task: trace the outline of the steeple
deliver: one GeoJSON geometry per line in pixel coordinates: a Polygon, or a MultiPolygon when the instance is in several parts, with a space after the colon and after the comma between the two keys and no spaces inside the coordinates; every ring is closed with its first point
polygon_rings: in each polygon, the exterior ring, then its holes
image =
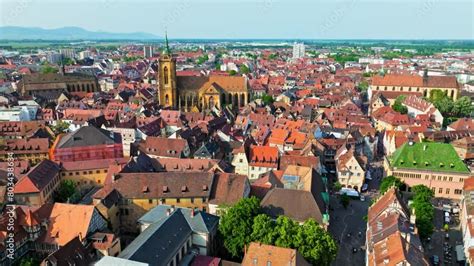
{"type": "Polygon", "coordinates": [[[169,49],[169,44],[167,36],[167,31],[165,31],[165,45],[164,54],[169,55],[171,55],[170,48],[169,49]]]}

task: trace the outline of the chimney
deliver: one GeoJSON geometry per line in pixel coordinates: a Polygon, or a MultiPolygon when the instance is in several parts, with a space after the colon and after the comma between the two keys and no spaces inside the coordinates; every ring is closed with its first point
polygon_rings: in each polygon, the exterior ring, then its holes
{"type": "Polygon", "coordinates": [[[193,207],[191,210],[191,217],[192,219],[195,215],[195,210],[193,207]]]}

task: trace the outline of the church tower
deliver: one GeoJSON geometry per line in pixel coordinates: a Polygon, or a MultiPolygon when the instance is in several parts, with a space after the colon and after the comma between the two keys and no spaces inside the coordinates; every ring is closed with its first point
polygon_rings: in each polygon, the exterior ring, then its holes
{"type": "Polygon", "coordinates": [[[167,34],[165,34],[165,46],[164,50],[160,56],[159,61],[159,67],[157,80],[159,81],[159,103],[164,106],[170,106],[176,109],[177,105],[177,100],[178,98],[176,84],[176,59],[174,59],[170,50],[168,41],[167,34]]]}

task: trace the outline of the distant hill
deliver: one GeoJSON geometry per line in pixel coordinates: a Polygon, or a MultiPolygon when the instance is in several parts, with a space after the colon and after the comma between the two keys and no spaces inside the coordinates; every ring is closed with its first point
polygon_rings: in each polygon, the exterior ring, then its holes
{"type": "Polygon", "coordinates": [[[89,31],[79,27],[65,27],[54,29],[45,29],[37,27],[26,27],[7,26],[3,27],[0,27],[0,40],[143,40],[162,39],[162,38],[153,34],[143,32],[123,33],[116,33],[97,31],[89,31]]]}

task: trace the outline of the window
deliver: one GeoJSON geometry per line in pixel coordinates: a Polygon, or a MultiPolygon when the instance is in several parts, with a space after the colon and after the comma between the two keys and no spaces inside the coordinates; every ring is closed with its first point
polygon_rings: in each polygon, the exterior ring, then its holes
{"type": "Polygon", "coordinates": [[[459,189],[455,189],[454,194],[457,194],[458,195],[462,193],[462,190],[459,189]]]}
{"type": "Polygon", "coordinates": [[[190,202],[193,203],[194,203],[194,198],[190,198],[190,202]]]}
{"type": "Polygon", "coordinates": [[[176,201],[176,203],[180,203],[180,198],[177,198],[176,201]]]}
{"type": "Polygon", "coordinates": [[[154,203],[153,202],[153,199],[149,199],[148,202],[150,204],[154,203]]]}
{"type": "Polygon", "coordinates": [[[96,173],[99,174],[100,172],[100,170],[96,170],[96,173]]]}
{"type": "Polygon", "coordinates": [[[450,183],[451,182],[453,181],[453,177],[451,175],[449,178],[450,183]]]}
{"type": "Polygon", "coordinates": [[[448,188],[447,187],[445,193],[448,194],[450,193],[450,189],[448,188]]]}
{"type": "Polygon", "coordinates": [[[243,163],[243,159],[239,159],[239,162],[242,163],[243,163]]]}
{"type": "Polygon", "coordinates": [[[202,199],[203,204],[204,203],[206,202],[206,198],[204,196],[202,199]]]}
{"type": "Polygon", "coordinates": [[[443,190],[443,188],[439,188],[438,193],[442,194],[443,190]]]}
{"type": "Polygon", "coordinates": [[[169,72],[167,67],[165,66],[163,70],[164,74],[164,83],[166,86],[169,82],[169,77],[168,79],[169,72]]]}

